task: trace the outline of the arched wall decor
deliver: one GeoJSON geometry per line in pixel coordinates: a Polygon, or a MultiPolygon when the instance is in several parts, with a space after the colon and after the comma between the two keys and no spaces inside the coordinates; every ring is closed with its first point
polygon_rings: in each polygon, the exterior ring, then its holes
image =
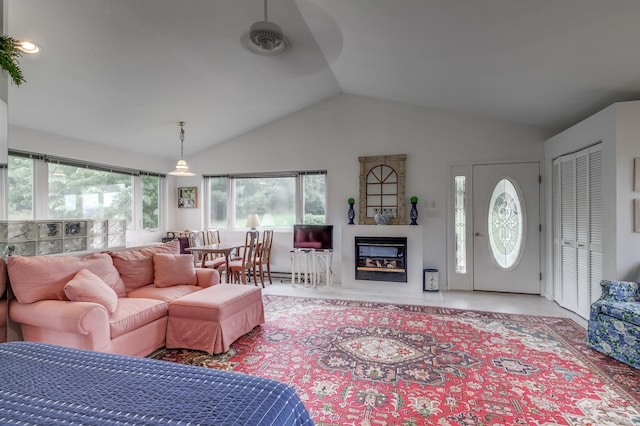
{"type": "Polygon", "coordinates": [[[360,167],[359,196],[359,224],[372,225],[376,224],[374,217],[377,213],[389,215],[389,224],[396,225],[406,225],[405,210],[405,165],[406,155],[401,155],[371,156],[359,157],[360,167]]]}

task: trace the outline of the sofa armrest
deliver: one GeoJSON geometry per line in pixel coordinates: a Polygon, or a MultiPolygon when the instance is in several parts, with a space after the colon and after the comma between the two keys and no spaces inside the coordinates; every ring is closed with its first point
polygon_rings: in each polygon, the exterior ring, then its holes
{"type": "Polygon", "coordinates": [[[602,280],[600,284],[601,285],[602,293],[601,299],[628,302],[636,302],[640,300],[640,288],[639,283],[636,282],[622,281],[602,280]]]}
{"type": "Polygon", "coordinates": [[[10,316],[13,321],[39,328],[84,335],[94,334],[108,342],[110,338],[109,321],[109,316],[105,308],[100,304],[89,302],[77,302],[53,300],[44,300],[23,305],[15,300],[10,303],[10,316]]]}
{"type": "Polygon", "coordinates": [[[208,268],[195,268],[196,272],[197,280],[197,285],[204,288],[219,284],[220,280],[220,275],[218,271],[214,269],[208,268]]]}

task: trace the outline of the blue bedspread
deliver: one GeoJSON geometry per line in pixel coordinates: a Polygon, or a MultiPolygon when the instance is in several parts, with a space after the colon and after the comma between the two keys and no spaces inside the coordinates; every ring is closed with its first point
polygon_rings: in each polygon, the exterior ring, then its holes
{"type": "Polygon", "coordinates": [[[0,424],[41,425],[258,425],[313,425],[311,418],[294,390],[290,386],[270,380],[236,373],[183,365],[162,361],[101,353],[30,342],[11,342],[0,344],[0,424]]]}

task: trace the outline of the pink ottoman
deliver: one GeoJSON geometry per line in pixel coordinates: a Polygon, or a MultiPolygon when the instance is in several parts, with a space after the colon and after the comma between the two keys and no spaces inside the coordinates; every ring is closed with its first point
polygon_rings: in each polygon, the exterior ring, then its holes
{"type": "Polygon", "coordinates": [[[226,352],[234,341],[260,324],[265,323],[261,287],[227,284],[219,284],[189,294],[172,301],[169,305],[169,316],[167,328],[166,343],[166,348],[186,348],[205,351],[211,354],[226,352]]]}

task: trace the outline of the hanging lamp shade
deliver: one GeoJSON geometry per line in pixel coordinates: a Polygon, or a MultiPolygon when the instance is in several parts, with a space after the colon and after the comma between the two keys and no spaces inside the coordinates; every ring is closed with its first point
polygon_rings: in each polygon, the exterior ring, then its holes
{"type": "Polygon", "coordinates": [[[58,177],[66,177],[66,174],[62,168],[58,165],[54,170],[52,174],[53,176],[58,177]]]}
{"type": "Polygon", "coordinates": [[[189,167],[183,157],[183,153],[184,135],[185,134],[184,129],[185,122],[181,121],[177,124],[180,126],[180,134],[179,134],[181,150],[180,160],[178,160],[175,170],[168,173],[169,175],[178,176],[195,176],[195,173],[189,171],[189,167]]]}

